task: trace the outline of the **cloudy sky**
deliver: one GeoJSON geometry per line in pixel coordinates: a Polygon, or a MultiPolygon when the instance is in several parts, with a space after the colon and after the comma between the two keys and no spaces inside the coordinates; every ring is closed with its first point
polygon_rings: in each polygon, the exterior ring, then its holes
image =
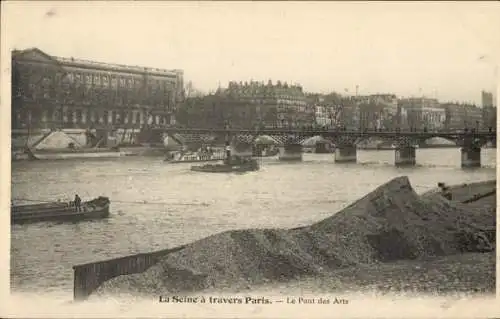
{"type": "Polygon", "coordinates": [[[269,79],[300,83],[308,91],[328,92],[333,90],[344,93],[346,89],[353,93],[359,84],[359,94],[391,92],[401,96],[424,95],[441,99],[480,102],[480,90],[496,91],[495,68],[500,56],[500,6],[496,2],[442,3],[384,3],[282,2],[272,3],[190,2],[186,3],[164,2],[36,2],[26,3],[15,1],[3,6],[2,14],[6,18],[3,31],[11,48],[23,49],[36,46],[48,54],[126,64],[185,70],[185,81],[192,81],[194,86],[205,91],[216,89],[219,81],[223,87],[231,80],[254,80],[265,81],[269,79]]]}

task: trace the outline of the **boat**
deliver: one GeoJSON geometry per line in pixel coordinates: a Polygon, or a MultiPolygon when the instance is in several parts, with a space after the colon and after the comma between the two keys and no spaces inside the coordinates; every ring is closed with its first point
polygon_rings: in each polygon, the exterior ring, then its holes
{"type": "Polygon", "coordinates": [[[117,148],[91,148],[69,149],[52,149],[34,150],[26,148],[25,152],[26,152],[30,160],[48,160],[71,159],[96,158],[112,158],[125,156],[129,155],[128,152],[124,152],[117,148]]]}
{"type": "Polygon", "coordinates": [[[190,171],[213,173],[220,173],[241,172],[256,171],[260,169],[258,162],[254,159],[249,159],[249,160],[237,162],[220,164],[207,164],[199,166],[192,166],[190,171]]]}
{"type": "Polygon", "coordinates": [[[110,201],[108,197],[99,196],[93,200],[82,202],[80,211],[77,210],[73,202],[55,202],[36,204],[11,206],[11,224],[18,224],[39,222],[48,221],[74,221],[105,218],[109,217],[109,213],[110,201]]]}
{"type": "Polygon", "coordinates": [[[212,162],[223,161],[225,157],[223,153],[206,154],[194,153],[177,153],[172,156],[167,157],[164,161],[171,164],[180,163],[189,163],[208,162],[212,162]]]}

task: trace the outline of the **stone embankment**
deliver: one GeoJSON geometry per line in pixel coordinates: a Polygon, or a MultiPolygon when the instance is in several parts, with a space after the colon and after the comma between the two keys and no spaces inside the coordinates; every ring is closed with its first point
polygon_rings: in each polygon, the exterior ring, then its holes
{"type": "Polygon", "coordinates": [[[331,291],[347,289],[345,283],[352,283],[351,287],[366,285],[377,289],[384,285],[401,289],[408,287],[418,290],[420,283],[434,282],[433,291],[442,291],[449,286],[448,275],[464,291],[489,291],[493,289],[494,277],[495,222],[495,195],[480,197],[495,188],[495,182],[455,186],[451,188],[454,197],[451,201],[432,191],[420,196],[413,190],[407,177],[398,177],[381,186],[332,216],[309,226],[292,229],[254,229],[227,231],[193,242],[176,251],[159,258],[158,262],[141,273],[116,277],[102,284],[96,293],[101,294],[125,293],[155,295],[170,292],[186,292],[232,289],[238,290],[265,284],[304,283],[308,280],[315,287],[309,287],[308,291],[313,292],[321,288],[327,282],[331,291]],[[468,256],[486,256],[472,259],[478,261],[476,277],[486,276],[485,285],[476,287],[477,283],[468,281],[475,272],[468,256]],[[475,202],[465,204],[461,203],[476,196],[481,207],[475,202]],[[327,278],[333,274],[341,279],[326,281],[317,278],[327,278]]]}

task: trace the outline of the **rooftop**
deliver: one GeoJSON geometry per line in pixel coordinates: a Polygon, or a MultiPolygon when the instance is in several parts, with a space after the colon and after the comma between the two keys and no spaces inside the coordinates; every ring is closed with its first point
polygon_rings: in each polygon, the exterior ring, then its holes
{"type": "Polygon", "coordinates": [[[30,49],[18,50],[13,50],[12,56],[17,56],[31,53],[41,55],[63,64],[77,64],[96,67],[99,68],[108,68],[121,69],[126,71],[145,72],[150,72],[161,73],[171,75],[182,74],[184,70],[176,69],[164,69],[149,67],[136,66],[120,64],[112,63],[107,63],[90,60],[82,59],[71,57],[62,57],[50,55],[41,50],[37,48],[28,48],[30,49]]]}

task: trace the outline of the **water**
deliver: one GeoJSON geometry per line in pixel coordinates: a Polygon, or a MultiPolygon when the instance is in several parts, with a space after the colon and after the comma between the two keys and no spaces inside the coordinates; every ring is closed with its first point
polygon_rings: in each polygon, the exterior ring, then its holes
{"type": "Polygon", "coordinates": [[[71,298],[73,281],[72,265],[177,246],[221,231],[238,228],[269,227],[294,227],[309,224],[327,217],[395,176],[407,175],[418,193],[435,187],[439,181],[451,184],[494,179],[496,175],[496,149],[483,149],[482,160],[483,168],[465,171],[460,168],[460,149],[422,149],[417,151],[417,166],[412,168],[397,168],[393,165],[394,151],[358,151],[358,164],[335,164],[332,154],[305,154],[303,163],[281,163],[275,158],[263,159],[261,171],[244,174],[203,174],[188,171],[191,164],[166,164],[159,158],[130,158],[103,160],[74,160],[47,162],[17,162],[12,165],[12,199],[71,200],[76,192],[85,200],[101,195],[110,197],[112,217],[106,220],[81,222],[72,224],[46,223],[11,226],[11,287],[13,291],[64,292],[71,298]]]}

